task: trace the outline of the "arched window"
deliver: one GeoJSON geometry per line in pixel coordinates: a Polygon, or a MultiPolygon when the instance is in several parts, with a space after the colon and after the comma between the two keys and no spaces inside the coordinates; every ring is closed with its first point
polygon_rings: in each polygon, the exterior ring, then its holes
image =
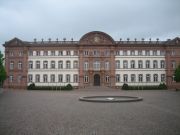
{"type": "Polygon", "coordinates": [[[161,60],[161,68],[165,68],[165,61],[163,60],[161,60]]]}
{"type": "Polygon", "coordinates": [[[135,82],[136,81],[136,77],[135,74],[131,74],[131,82],[135,82]]]}
{"type": "Polygon", "coordinates": [[[33,61],[29,61],[29,69],[33,69],[33,61]]]}
{"type": "Polygon", "coordinates": [[[120,82],[120,74],[116,74],[116,82],[120,82]]]}
{"type": "Polygon", "coordinates": [[[142,60],[139,60],[138,63],[138,68],[143,68],[143,64],[142,60]]]}
{"type": "Polygon", "coordinates": [[[158,75],[156,74],[154,74],[153,79],[154,77],[154,82],[158,82],[158,75]]]}
{"type": "Polygon", "coordinates": [[[131,62],[131,68],[135,68],[135,61],[133,59],[131,62]]]}
{"type": "Polygon", "coordinates": [[[36,74],[35,78],[35,82],[40,82],[40,75],[38,74],[36,74]]]}
{"type": "Polygon", "coordinates": [[[66,77],[66,82],[70,83],[71,79],[70,81],[70,74],[67,74],[66,77]]]}
{"type": "Polygon", "coordinates": [[[120,61],[118,60],[116,60],[116,69],[120,69],[120,61]]]}
{"type": "Polygon", "coordinates": [[[54,84],[55,80],[55,74],[51,74],[51,82],[53,82],[54,84]]]}
{"type": "Polygon", "coordinates": [[[153,68],[158,68],[158,63],[155,59],[153,62],[153,68]]]}
{"type": "Polygon", "coordinates": [[[125,83],[128,82],[128,75],[126,74],[123,75],[123,80],[125,83]]]}
{"type": "Polygon", "coordinates": [[[71,67],[71,62],[70,61],[66,61],[66,69],[70,69],[71,67]]]}
{"type": "Polygon", "coordinates": [[[148,59],[146,62],[146,68],[150,68],[150,61],[148,59]]]}
{"type": "Polygon", "coordinates": [[[48,69],[48,61],[43,61],[43,67],[44,69],[48,69]]]}
{"type": "Polygon", "coordinates": [[[150,82],[151,81],[150,74],[146,74],[146,82],[150,82]]]}
{"type": "Polygon", "coordinates": [[[48,82],[48,78],[47,74],[44,74],[43,77],[43,82],[46,82],[44,83],[48,82]]]}
{"type": "Polygon", "coordinates": [[[63,69],[63,61],[58,61],[58,67],[59,69],[63,69]]]}
{"type": "Polygon", "coordinates": [[[106,61],[105,64],[105,70],[109,70],[110,66],[109,61],[106,61]]]}
{"type": "Polygon", "coordinates": [[[107,74],[105,79],[106,83],[109,83],[110,79],[110,78],[107,74]]]}
{"type": "Polygon", "coordinates": [[[143,75],[141,74],[139,74],[138,80],[139,82],[143,82],[143,75]]]}
{"type": "Polygon", "coordinates": [[[128,68],[128,61],[124,60],[123,63],[123,68],[128,68]]]}
{"type": "Polygon", "coordinates": [[[55,69],[55,61],[51,61],[51,69],[55,69]]]}
{"type": "Polygon", "coordinates": [[[74,61],[73,63],[73,67],[74,69],[78,69],[78,61],[74,61]]]}
{"type": "Polygon", "coordinates": [[[36,69],[40,69],[40,61],[36,61],[36,69]]]}

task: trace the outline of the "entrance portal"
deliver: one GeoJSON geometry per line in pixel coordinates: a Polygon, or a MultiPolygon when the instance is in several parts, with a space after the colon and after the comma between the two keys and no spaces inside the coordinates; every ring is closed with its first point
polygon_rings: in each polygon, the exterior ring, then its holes
{"type": "Polygon", "coordinates": [[[94,77],[94,86],[100,86],[100,75],[99,74],[95,74],[94,77]]]}

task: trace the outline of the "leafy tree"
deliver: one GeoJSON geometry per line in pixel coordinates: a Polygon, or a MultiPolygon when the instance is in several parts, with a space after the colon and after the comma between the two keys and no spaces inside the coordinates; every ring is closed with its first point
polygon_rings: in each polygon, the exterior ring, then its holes
{"type": "Polygon", "coordinates": [[[176,67],[176,69],[174,74],[175,76],[175,80],[176,82],[180,82],[180,64],[177,69],[176,67]]]}
{"type": "Polygon", "coordinates": [[[3,55],[0,50],[0,85],[1,87],[3,83],[6,78],[6,73],[5,68],[3,64],[4,58],[3,59],[3,55]]]}

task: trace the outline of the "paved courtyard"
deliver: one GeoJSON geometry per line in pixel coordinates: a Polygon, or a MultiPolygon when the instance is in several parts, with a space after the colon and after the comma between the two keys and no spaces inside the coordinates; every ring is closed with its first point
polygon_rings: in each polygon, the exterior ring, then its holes
{"type": "Polygon", "coordinates": [[[180,135],[180,92],[170,91],[125,91],[109,89],[102,90],[101,88],[95,87],[96,88],[70,91],[37,91],[7,90],[0,94],[0,135],[180,135]],[[89,96],[91,95],[119,95],[140,96],[144,98],[144,101],[129,103],[95,103],[78,101],[79,96],[89,96]]]}

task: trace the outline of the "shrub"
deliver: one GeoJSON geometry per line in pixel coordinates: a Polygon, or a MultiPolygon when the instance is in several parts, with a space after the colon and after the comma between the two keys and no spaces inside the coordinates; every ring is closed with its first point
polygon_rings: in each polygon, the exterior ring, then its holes
{"type": "Polygon", "coordinates": [[[124,90],[128,90],[129,88],[128,84],[123,84],[122,89],[124,90]]]}
{"type": "Polygon", "coordinates": [[[158,87],[158,89],[167,89],[167,87],[165,83],[160,83],[158,87]]]}
{"type": "Polygon", "coordinates": [[[73,88],[71,84],[67,84],[66,86],[66,90],[72,90],[73,88]]]}
{"type": "Polygon", "coordinates": [[[32,83],[27,87],[28,90],[32,90],[35,89],[35,85],[36,84],[32,83]]]}

